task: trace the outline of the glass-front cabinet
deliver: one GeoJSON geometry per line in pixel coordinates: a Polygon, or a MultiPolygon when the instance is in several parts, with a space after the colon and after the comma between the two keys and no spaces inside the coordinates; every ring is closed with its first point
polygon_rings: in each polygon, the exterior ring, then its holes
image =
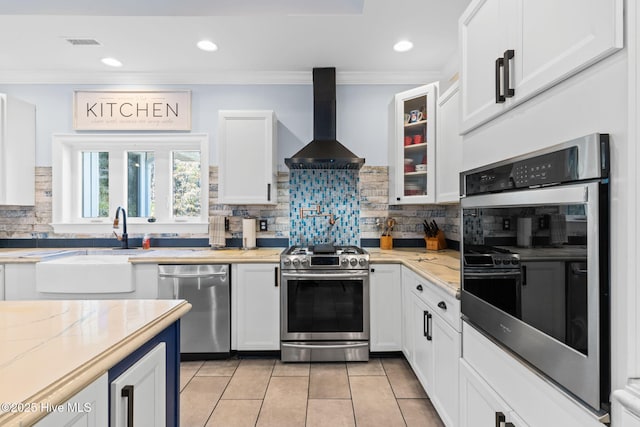
{"type": "Polygon", "coordinates": [[[435,130],[436,116],[436,101],[438,86],[437,82],[396,94],[392,116],[392,133],[389,146],[389,204],[435,203],[435,156],[436,134],[435,130]]]}

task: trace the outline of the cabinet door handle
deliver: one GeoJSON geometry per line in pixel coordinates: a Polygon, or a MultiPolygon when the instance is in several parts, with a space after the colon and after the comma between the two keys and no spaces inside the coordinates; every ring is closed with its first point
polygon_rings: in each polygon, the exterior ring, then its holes
{"type": "Polygon", "coordinates": [[[276,266],[275,269],[274,279],[275,287],[277,287],[279,286],[280,276],[279,271],[279,267],[276,266]]]}
{"type": "Polygon", "coordinates": [[[498,57],[495,62],[495,103],[501,103],[505,102],[505,98],[501,91],[501,70],[504,66],[504,57],[498,57]]]}
{"type": "Polygon", "coordinates": [[[427,311],[427,332],[426,337],[428,341],[431,341],[432,339],[431,331],[432,319],[432,314],[427,311]]]}
{"type": "Polygon", "coordinates": [[[416,286],[416,289],[421,292],[423,291],[423,289],[422,284],[421,286],[420,284],[416,286]]]}
{"type": "Polygon", "coordinates": [[[514,50],[510,49],[505,51],[503,56],[504,74],[504,97],[513,97],[515,93],[515,89],[510,87],[510,60],[514,58],[514,50]]]}
{"type": "Polygon", "coordinates": [[[505,427],[504,424],[506,420],[504,413],[500,412],[496,412],[495,415],[495,427],[505,427]]]}
{"type": "Polygon", "coordinates": [[[267,185],[267,201],[271,201],[271,185],[269,182],[267,185]]]}
{"type": "Polygon", "coordinates": [[[398,201],[401,201],[401,198],[400,197],[396,197],[397,202],[398,201]]]}
{"type": "Polygon", "coordinates": [[[423,310],[423,335],[424,337],[428,337],[429,335],[427,328],[428,328],[428,324],[427,317],[429,314],[429,312],[425,310],[424,312],[423,310]]]}
{"type": "Polygon", "coordinates": [[[121,392],[121,396],[127,399],[127,427],[134,427],[134,385],[127,385],[122,388],[121,392]]]}
{"type": "Polygon", "coordinates": [[[370,270],[372,274],[373,273],[375,272],[375,268],[371,268],[370,270]]]}
{"type": "Polygon", "coordinates": [[[447,310],[447,306],[445,302],[444,301],[440,301],[438,304],[438,307],[444,310],[447,310]]]}

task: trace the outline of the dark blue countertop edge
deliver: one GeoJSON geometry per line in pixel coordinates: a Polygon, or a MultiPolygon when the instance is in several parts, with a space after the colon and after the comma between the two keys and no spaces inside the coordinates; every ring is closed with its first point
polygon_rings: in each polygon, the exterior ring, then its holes
{"type": "MultiPolygon", "coordinates": [[[[112,238],[50,238],[46,239],[0,239],[0,248],[9,248],[14,249],[25,248],[105,248],[120,247],[120,243],[112,238]]],[[[207,238],[151,238],[151,247],[209,247],[209,242],[207,238]]],[[[273,248],[284,248],[289,246],[289,238],[256,238],[256,247],[273,248]]],[[[393,247],[398,248],[425,248],[425,242],[423,238],[398,238],[393,240],[393,247]]],[[[380,240],[376,238],[363,238],[360,245],[364,248],[380,248],[380,240]]],[[[235,248],[240,248],[242,244],[242,238],[231,238],[226,240],[226,247],[235,248]]],[[[129,247],[134,248],[142,246],[142,238],[129,238],[129,247]]],[[[454,240],[446,239],[447,247],[459,251],[459,242],[454,240]]]]}

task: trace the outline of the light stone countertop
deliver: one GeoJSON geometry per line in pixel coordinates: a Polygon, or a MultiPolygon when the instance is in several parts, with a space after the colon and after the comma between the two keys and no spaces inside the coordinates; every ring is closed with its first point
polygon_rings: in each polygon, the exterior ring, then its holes
{"type": "MultiPolygon", "coordinates": [[[[397,248],[390,250],[382,250],[378,248],[365,248],[370,254],[371,263],[400,263],[459,298],[460,278],[460,253],[449,249],[437,251],[428,251],[424,248],[397,248]]],[[[148,250],[133,250],[127,253],[132,264],[150,263],[157,264],[192,264],[223,263],[227,264],[240,263],[279,263],[280,255],[286,248],[260,248],[249,250],[230,248],[215,250],[204,248],[152,248],[148,250]]],[[[4,249],[0,250],[0,263],[34,263],[71,253],[94,252],[108,252],[113,250],[107,248],[71,248],[67,249],[22,249],[16,250],[4,249]]]]}
{"type": "MultiPolygon", "coordinates": [[[[183,300],[58,300],[54,301],[0,301],[0,403],[34,403],[36,407],[62,404],[190,310],[192,305],[183,300]]],[[[0,411],[0,425],[30,425],[47,413],[37,412],[4,412],[0,411]]]]}
{"type": "Polygon", "coordinates": [[[390,250],[383,250],[376,248],[367,248],[372,263],[399,263],[406,266],[416,273],[440,287],[452,295],[459,299],[460,295],[460,252],[448,249],[437,251],[428,251],[424,248],[398,248],[390,250]]]}
{"type": "Polygon", "coordinates": [[[568,245],[560,247],[544,247],[526,248],[506,246],[501,247],[515,253],[519,253],[521,261],[556,261],[587,260],[587,250],[586,246],[571,246],[568,245]]]}

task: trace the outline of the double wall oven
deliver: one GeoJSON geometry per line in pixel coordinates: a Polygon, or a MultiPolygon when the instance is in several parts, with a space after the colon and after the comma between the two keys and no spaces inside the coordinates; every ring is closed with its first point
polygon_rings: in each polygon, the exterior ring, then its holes
{"type": "Polygon", "coordinates": [[[337,247],[331,245],[317,245],[308,247],[291,247],[281,255],[281,360],[288,362],[317,361],[367,361],[369,356],[369,255],[357,246],[337,247]]]}
{"type": "Polygon", "coordinates": [[[609,135],[593,134],[533,153],[461,173],[462,247],[463,252],[461,310],[466,321],[530,366],[596,413],[608,412],[610,387],[609,300],[609,135]]]}

